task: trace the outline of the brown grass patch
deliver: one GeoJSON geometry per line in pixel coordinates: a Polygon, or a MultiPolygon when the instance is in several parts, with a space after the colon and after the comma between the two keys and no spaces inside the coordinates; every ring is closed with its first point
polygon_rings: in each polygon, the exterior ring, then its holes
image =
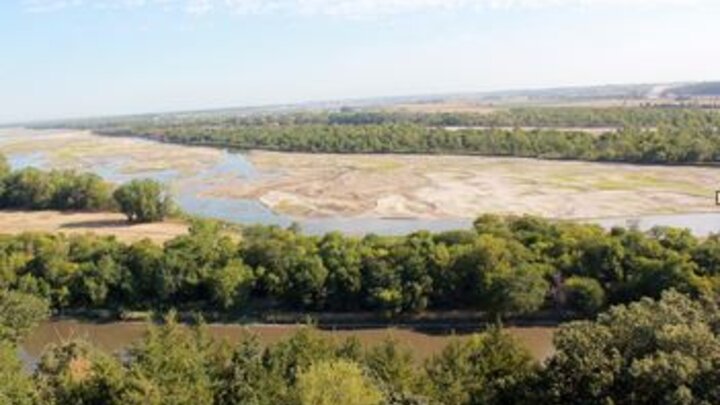
{"type": "Polygon", "coordinates": [[[124,215],[117,213],[103,213],[44,211],[0,211],[0,233],[7,234],[18,234],[28,232],[39,232],[73,234],[95,234],[103,236],[114,236],[119,240],[126,242],[132,242],[147,238],[157,243],[161,243],[188,232],[187,224],[174,221],[146,224],[128,224],[124,215]]]}

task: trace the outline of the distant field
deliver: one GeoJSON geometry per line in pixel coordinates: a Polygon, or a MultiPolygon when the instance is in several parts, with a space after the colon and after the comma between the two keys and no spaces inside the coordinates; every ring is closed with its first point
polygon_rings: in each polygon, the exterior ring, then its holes
{"type": "Polygon", "coordinates": [[[456,113],[473,113],[490,114],[502,109],[490,103],[477,103],[461,101],[455,102],[446,102],[412,103],[400,104],[388,107],[388,110],[395,110],[419,113],[431,113],[435,112],[456,113]]]}
{"type": "Polygon", "coordinates": [[[511,131],[515,129],[519,129],[525,131],[533,131],[548,130],[560,132],[573,133],[581,132],[599,136],[605,133],[616,132],[621,128],[613,127],[533,127],[529,126],[513,127],[500,127],[478,126],[450,126],[445,128],[447,131],[458,131],[468,129],[484,130],[491,129],[504,130],[511,131]]]}
{"type": "Polygon", "coordinates": [[[131,242],[147,238],[159,243],[161,243],[188,232],[188,225],[178,222],[170,222],[129,225],[122,214],[112,213],[72,213],[53,211],[35,211],[31,212],[17,211],[0,211],[0,234],[17,234],[25,232],[43,232],[73,234],[81,234],[92,233],[105,236],[111,235],[122,241],[131,242]]]}
{"type": "Polygon", "coordinates": [[[582,99],[575,100],[549,99],[537,100],[520,98],[503,100],[495,102],[464,100],[453,100],[430,102],[406,103],[394,105],[386,108],[391,111],[403,111],[417,113],[472,113],[489,114],[499,111],[522,107],[563,107],[574,108],[587,107],[591,108],[636,107],[647,107],[651,106],[668,108],[690,106],[720,108],[720,97],[697,97],[690,100],[676,100],[665,98],[630,98],[626,99],[616,98],[582,99]]]}

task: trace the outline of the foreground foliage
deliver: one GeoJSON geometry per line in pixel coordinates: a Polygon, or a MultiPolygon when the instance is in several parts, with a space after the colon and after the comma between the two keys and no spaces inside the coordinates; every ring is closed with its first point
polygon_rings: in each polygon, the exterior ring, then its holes
{"type": "Polygon", "coordinates": [[[382,317],[427,310],[460,309],[482,311],[493,317],[532,315],[541,311],[589,317],[611,304],[630,302],[647,296],[657,298],[664,291],[672,288],[695,297],[717,298],[720,286],[720,238],[716,235],[700,241],[685,230],[659,227],[648,233],[618,228],[608,232],[598,226],[548,221],[533,217],[509,217],[483,216],[476,221],[474,229],[437,233],[419,232],[403,237],[348,237],[335,232],[322,236],[306,236],[296,230],[273,227],[247,227],[238,239],[214,222],[196,221],[188,235],[180,236],[160,246],[146,240],[127,244],[110,237],[33,234],[0,237],[0,288],[31,294],[49,301],[56,311],[98,309],[131,310],[168,309],[205,310],[228,315],[277,309],[297,311],[371,311],[382,317]]]}
{"type": "Polygon", "coordinates": [[[209,339],[201,321],[191,328],[177,323],[171,312],[161,326],[150,325],[147,335],[122,355],[109,356],[81,341],[68,342],[47,349],[32,375],[22,370],[11,342],[0,343],[0,400],[5,404],[156,404],[160,405],[207,404],[446,404],[450,405],[493,404],[712,404],[720,402],[720,312],[714,302],[693,300],[676,292],[665,292],[660,300],[644,299],[629,305],[613,307],[593,321],[572,322],[561,327],[555,336],[556,353],[539,365],[518,342],[498,328],[453,342],[423,363],[416,361],[400,343],[389,340],[376,347],[364,348],[354,340],[339,341],[319,337],[308,327],[289,338],[263,348],[251,334],[234,343],[209,339]]]}
{"type": "Polygon", "coordinates": [[[540,373],[538,389],[546,403],[567,404],[582,399],[584,403],[685,404],[711,404],[720,403],[720,315],[715,302],[694,302],[676,293],[666,293],[660,301],[645,299],[627,306],[616,307],[599,316],[596,322],[576,322],[563,327],[556,333],[555,344],[558,351],[548,362],[544,370],[540,373]]]}

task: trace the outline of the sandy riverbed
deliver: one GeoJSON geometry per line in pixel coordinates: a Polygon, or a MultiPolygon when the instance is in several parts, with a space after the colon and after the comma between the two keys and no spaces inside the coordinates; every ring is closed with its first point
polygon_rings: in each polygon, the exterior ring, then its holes
{"type": "Polygon", "coordinates": [[[511,214],[530,214],[565,219],[603,218],[716,211],[715,194],[720,178],[720,168],[653,166],[470,156],[406,155],[346,155],[283,153],[256,151],[237,157],[234,166],[223,166],[229,155],[218,149],[165,144],[134,138],[117,138],[97,136],[85,131],[34,131],[18,129],[0,130],[0,152],[13,156],[42,155],[44,167],[110,171],[116,181],[126,181],[126,176],[141,176],[168,173],[171,187],[177,196],[194,198],[197,206],[218,201],[227,203],[221,207],[242,206],[241,200],[258,201],[276,213],[299,219],[332,218],[404,218],[437,219],[472,218],[484,213],[511,214]],[[245,164],[249,169],[241,173],[245,164]]]}
{"type": "Polygon", "coordinates": [[[437,218],[466,218],[488,213],[530,214],[569,219],[711,211],[715,208],[714,195],[720,175],[720,170],[711,168],[647,166],[464,156],[355,155],[292,154],[255,151],[248,156],[258,170],[277,174],[258,181],[229,181],[208,191],[209,195],[237,198],[255,198],[276,211],[301,217],[346,216],[437,218]]]}

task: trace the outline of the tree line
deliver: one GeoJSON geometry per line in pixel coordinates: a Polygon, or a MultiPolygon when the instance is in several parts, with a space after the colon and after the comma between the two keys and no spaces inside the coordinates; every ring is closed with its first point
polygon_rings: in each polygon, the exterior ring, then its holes
{"type": "Polygon", "coordinates": [[[489,215],[478,218],[473,229],[439,233],[419,232],[401,237],[366,236],[361,238],[332,233],[321,236],[307,236],[295,229],[257,226],[244,229],[240,237],[224,231],[216,222],[196,221],[187,235],[180,236],[160,246],[147,240],[126,244],[109,237],[32,234],[0,237],[0,288],[28,293],[48,300],[55,311],[105,309],[120,311],[181,309],[215,312],[228,317],[278,310],[295,311],[367,311],[386,317],[429,310],[463,309],[485,313],[492,317],[532,315],[544,310],[557,315],[591,316],[611,304],[630,302],[645,297],[659,297],[662,292],[672,288],[695,297],[717,297],[720,286],[720,236],[699,240],[685,230],[659,227],[648,234],[636,230],[617,228],[607,232],[598,226],[549,221],[532,217],[498,217],[489,215]]]}
{"type": "Polygon", "coordinates": [[[177,323],[171,311],[161,326],[149,325],[147,334],[122,354],[108,355],[86,342],[75,340],[47,347],[33,372],[27,372],[17,356],[17,344],[48,311],[41,300],[21,293],[0,292],[0,382],[0,402],[11,405],[120,404],[168,405],[221,404],[357,405],[434,404],[461,405],[526,404],[714,404],[720,402],[720,312],[715,302],[694,299],[670,290],[657,300],[646,298],[632,304],[613,307],[592,321],[571,322],[560,327],[553,338],[556,352],[541,364],[532,358],[527,349],[498,327],[462,340],[455,338],[439,353],[420,363],[404,345],[391,339],[366,348],[353,338],[341,341],[320,337],[308,327],[275,344],[263,345],[250,333],[235,343],[210,338],[201,320],[190,328],[177,323]]]}
{"type": "MultiPolygon", "coordinates": [[[[720,115],[715,112],[689,108],[672,110],[659,108],[635,107],[516,107],[507,109],[501,108],[488,113],[458,112],[432,112],[416,113],[404,111],[379,111],[353,110],[328,113],[312,123],[348,125],[389,124],[419,124],[425,126],[445,127],[449,126],[514,127],[585,127],[590,128],[621,127],[654,127],[668,123],[676,123],[692,120],[699,120],[716,124],[720,122],[720,115]]],[[[290,121],[270,120],[271,123],[286,124],[297,124],[308,123],[308,118],[303,118],[290,121]]],[[[251,122],[249,118],[245,118],[246,122],[251,122]]]]}
{"type": "Polygon", "coordinates": [[[116,188],[96,174],[78,172],[71,170],[55,170],[45,171],[31,167],[13,171],[4,156],[0,154],[0,209],[43,210],[51,209],[64,211],[68,210],[79,211],[119,211],[125,214],[130,222],[151,222],[160,221],[175,210],[171,198],[160,183],[149,179],[131,181],[116,188]]]}
{"type": "MultiPolygon", "coordinates": [[[[551,109],[525,110],[491,114],[492,120],[486,128],[461,127],[468,122],[444,122],[442,126],[431,125],[431,118],[416,120],[373,119],[377,114],[381,117],[392,113],[337,113],[317,122],[290,119],[290,123],[269,122],[255,125],[244,122],[252,118],[162,123],[144,122],[129,125],[115,124],[91,127],[101,134],[115,136],[139,136],[166,142],[206,145],[239,149],[258,149],[294,152],[459,154],[642,163],[671,164],[716,163],[720,160],[720,113],[700,110],[637,109],[652,112],[649,116],[636,113],[634,109],[610,109],[607,117],[603,115],[604,109],[551,109]],[[617,129],[600,135],[565,127],[618,125],[617,129]],[[460,129],[448,129],[443,125],[460,125],[460,129]],[[534,124],[537,129],[521,128],[527,124],[534,124]]],[[[480,120],[491,120],[482,114],[480,120]]]]}
{"type": "Polygon", "coordinates": [[[398,109],[369,109],[341,108],[336,111],[316,111],[235,113],[164,115],[158,115],[66,121],[46,124],[45,127],[65,126],[74,128],[99,129],[153,125],[168,126],[191,126],[196,127],[213,126],[233,128],[246,127],[315,125],[397,125],[410,124],[433,127],[538,127],[545,128],[562,127],[612,128],[635,127],[649,128],[664,125],[679,125],[688,121],[700,121],[717,126],[720,121],[720,114],[700,108],[685,107],[671,108],[660,106],[630,107],[553,107],[549,106],[529,107],[500,107],[486,112],[415,112],[398,109]]]}

